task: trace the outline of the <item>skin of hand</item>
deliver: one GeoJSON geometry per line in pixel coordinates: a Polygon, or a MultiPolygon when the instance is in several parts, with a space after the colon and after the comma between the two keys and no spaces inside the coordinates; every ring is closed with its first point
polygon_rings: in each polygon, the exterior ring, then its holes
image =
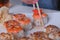
{"type": "Polygon", "coordinates": [[[0,9],[0,21],[2,17],[1,18],[1,13],[2,13],[0,9]]]}
{"type": "Polygon", "coordinates": [[[29,4],[34,4],[39,1],[37,0],[20,0],[24,3],[29,4]]]}
{"type": "Polygon", "coordinates": [[[12,6],[13,6],[9,1],[8,3],[4,5],[9,8],[12,6]]]}

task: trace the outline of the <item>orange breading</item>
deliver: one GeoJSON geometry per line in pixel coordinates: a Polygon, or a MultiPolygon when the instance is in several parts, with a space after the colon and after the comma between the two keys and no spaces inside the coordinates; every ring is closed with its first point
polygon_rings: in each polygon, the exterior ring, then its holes
{"type": "Polygon", "coordinates": [[[25,17],[26,17],[25,14],[14,14],[13,17],[15,20],[20,19],[20,20],[25,17]]]}
{"type": "Polygon", "coordinates": [[[18,20],[18,22],[24,25],[29,24],[30,23],[30,19],[28,18],[26,18],[22,20],[18,20]]]}
{"type": "Polygon", "coordinates": [[[16,33],[22,30],[23,30],[17,21],[13,20],[10,20],[6,22],[5,21],[4,25],[6,28],[8,32],[12,33],[16,33]]]}
{"type": "Polygon", "coordinates": [[[46,17],[48,15],[44,13],[43,12],[42,17],[46,17]]]}

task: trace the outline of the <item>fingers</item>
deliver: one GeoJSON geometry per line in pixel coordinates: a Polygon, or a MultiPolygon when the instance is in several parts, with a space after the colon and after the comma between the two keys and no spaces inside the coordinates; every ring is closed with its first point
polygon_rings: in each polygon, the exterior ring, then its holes
{"type": "Polygon", "coordinates": [[[37,1],[38,3],[38,0],[34,0],[33,3],[34,5],[37,1]]]}
{"type": "Polygon", "coordinates": [[[28,4],[33,4],[33,0],[29,0],[25,2],[28,4]]]}
{"type": "Polygon", "coordinates": [[[33,0],[23,0],[21,1],[27,4],[32,4],[33,2],[33,0]]]}
{"type": "Polygon", "coordinates": [[[23,0],[21,1],[27,4],[34,4],[39,0],[23,0]]]}

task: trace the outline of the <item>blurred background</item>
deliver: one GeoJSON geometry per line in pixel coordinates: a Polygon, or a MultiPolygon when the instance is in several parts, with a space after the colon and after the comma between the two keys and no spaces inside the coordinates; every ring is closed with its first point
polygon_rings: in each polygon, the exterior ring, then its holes
{"type": "MultiPolygon", "coordinates": [[[[22,4],[21,0],[10,0],[10,2],[14,5],[22,5],[22,4]]],[[[57,6],[58,8],[59,11],[60,9],[60,0],[58,0],[57,6]]]]}
{"type": "Polygon", "coordinates": [[[60,0],[58,0],[58,10],[60,10],[60,0]]]}
{"type": "Polygon", "coordinates": [[[22,4],[21,0],[10,0],[10,2],[14,5],[21,5],[22,4]]]}

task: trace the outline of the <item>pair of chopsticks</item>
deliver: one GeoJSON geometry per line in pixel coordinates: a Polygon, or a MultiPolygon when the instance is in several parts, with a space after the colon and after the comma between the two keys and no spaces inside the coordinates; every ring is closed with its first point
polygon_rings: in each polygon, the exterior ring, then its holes
{"type": "MultiPolygon", "coordinates": [[[[42,13],[41,15],[40,10],[38,2],[36,2],[37,9],[40,17],[40,20],[41,26],[44,26],[44,23],[42,17],[42,13]]],[[[35,4],[33,4],[33,9],[36,9],[35,4]]]]}

